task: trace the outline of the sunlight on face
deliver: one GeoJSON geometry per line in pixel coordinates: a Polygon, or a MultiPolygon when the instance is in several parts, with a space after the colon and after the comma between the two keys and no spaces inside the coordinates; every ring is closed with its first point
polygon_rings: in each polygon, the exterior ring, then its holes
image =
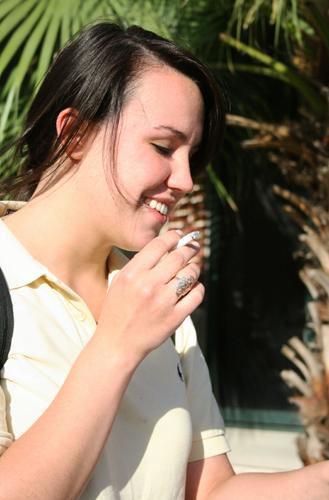
{"type": "Polygon", "coordinates": [[[104,139],[106,145],[106,126],[104,125],[90,147],[84,161],[93,166],[93,176],[92,183],[98,193],[96,203],[106,233],[114,245],[131,250],[138,250],[158,234],[175,204],[183,195],[192,190],[193,186],[190,169],[190,158],[197,149],[202,137],[203,123],[203,100],[197,85],[186,76],[166,66],[152,68],[142,74],[132,95],[124,107],[119,124],[114,168],[106,168],[106,183],[104,183],[104,170],[101,176],[98,168],[104,165],[104,139]]]}

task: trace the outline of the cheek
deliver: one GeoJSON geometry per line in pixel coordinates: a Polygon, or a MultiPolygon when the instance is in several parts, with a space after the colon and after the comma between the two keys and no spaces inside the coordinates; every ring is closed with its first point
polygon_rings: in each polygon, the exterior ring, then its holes
{"type": "Polygon", "coordinates": [[[125,159],[122,154],[118,159],[116,177],[120,187],[121,186],[129,193],[139,197],[145,190],[149,190],[162,184],[166,180],[170,173],[169,161],[164,159],[149,147],[140,149],[139,154],[134,155],[130,154],[125,156],[125,159]]]}

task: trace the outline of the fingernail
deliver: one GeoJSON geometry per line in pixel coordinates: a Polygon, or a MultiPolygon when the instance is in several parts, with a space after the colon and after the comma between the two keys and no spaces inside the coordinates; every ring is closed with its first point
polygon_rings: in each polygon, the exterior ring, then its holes
{"type": "Polygon", "coordinates": [[[197,241],[193,241],[189,243],[188,242],[187,246],[190,246],[198,250],[199,248],[200,250],[200,245],[197,241]]]}

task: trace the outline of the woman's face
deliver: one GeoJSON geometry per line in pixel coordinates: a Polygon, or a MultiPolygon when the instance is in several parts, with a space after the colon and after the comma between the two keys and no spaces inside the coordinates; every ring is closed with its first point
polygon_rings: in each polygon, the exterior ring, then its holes
{"type": "Polygon", "coordinates": [[[197,149],[202,137],[203,121],[203,100],[197,85],[187,77],[168,67],[159,67],[147,71],[141,76],[133,93],[124,107],[119,124],[114,168],[108,166],[111,162],[111,154],[107,146],[108,138],[105,125],[99,130],[83,161],[92,166],[94,174],[91,182],[98,199],[95,202],[99,221],[112,244],[128,250],[139,250],[158,234],[177,201],[186,193],[191,191],[193,186],[190,169],[190,158],[197,149]]]}

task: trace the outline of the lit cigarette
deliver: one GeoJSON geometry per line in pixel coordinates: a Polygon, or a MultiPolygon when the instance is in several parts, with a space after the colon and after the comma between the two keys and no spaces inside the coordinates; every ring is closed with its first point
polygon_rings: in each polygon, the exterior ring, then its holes
{"type": "Polygon", "coordinates": [[[201,239],[200,238],[200,231],[193,231],[182,237],[178,242],[178,243],[175,248],[177,249],[183,246],[188,244],[193,241],[201,239]]]}

